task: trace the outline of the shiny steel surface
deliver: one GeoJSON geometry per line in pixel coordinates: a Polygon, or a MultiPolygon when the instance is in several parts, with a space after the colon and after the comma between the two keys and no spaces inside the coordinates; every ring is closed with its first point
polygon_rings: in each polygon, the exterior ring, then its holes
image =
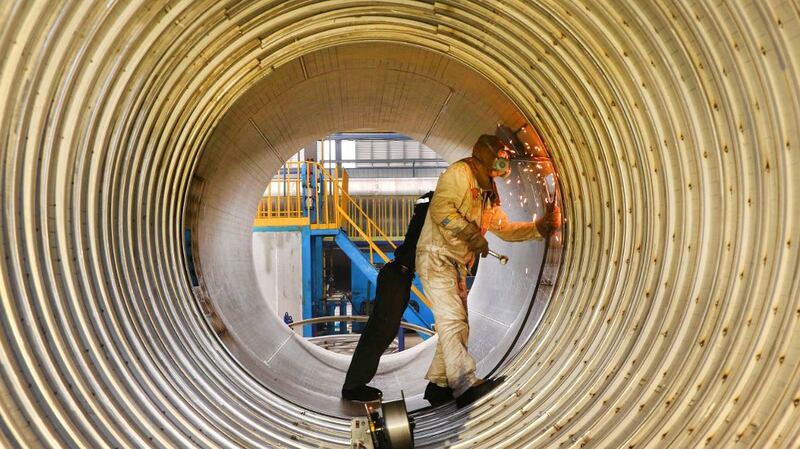
{"type": "MultiPolygon", "coordinates": [[[[795,0],[737,1],[333,1],[8,1],[0,2],[0,182],[3,188],[0,220],[0,447],[348,447],[349,419],[331,412],[325,392],[298,393],[303,385],[328,381],[279,358],[285,354],[316,368],[329,360],[255,313],[220,336],[226,342],[244,341],[235,329],[254,329],[253,339],[271,342],[256,355],[246,346],[220,344],[197,303],[185,267],[182,233],[189,226],[199,244],[197,266],[210,299],[245,316],[254,293],[249,224],[266,180],[296,148],[329,132],[347,130],[397,130],[424,142],[450,162],[466,155],[474,138],[500,121],[514,129],[529,120],[541,133],[556,160],[568,220],[561,262],[556,250],[490,241],[491,247],[508,255],[512,279],[499,282],[490,263],[479,270],[470,310],[480,374],[500,364],[508,379],[486,399],[460,412],[448,407],[417,412],[416,447],[793,448],[800,446],[800,261],[799,162],[800,128],[800,6],[795,0]],[[540,300],[530,304],[502,293],[532,288],[524,262],[546,256],[540,300]],[[289,386],[278,394],[242,367],[266,362],[274,365],[272,385],[289,386]],[[545,313],[537,329],[535,318],[515,326],[515,319],[545,313]],[[299,406],[295,397],[312,401],[315,406],[299,406]]],[[[408,369],[419,374],[426,364],[421,354],[408,369]]],[[[390,372],[406,360],[386,363],[390,372]]]]}

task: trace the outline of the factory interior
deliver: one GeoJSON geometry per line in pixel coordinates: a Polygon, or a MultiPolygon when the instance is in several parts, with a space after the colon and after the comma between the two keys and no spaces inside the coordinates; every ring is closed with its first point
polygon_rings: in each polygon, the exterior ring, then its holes
{"type": "Polygon", "coordinates": [[[799,448],[800,439],[800,4],[795,0],[690,1],[412,0],[219,0],[43,1],[8,0],[0,3],[0,134],[2,140],[0,234],[0,447],[157,448],[799,448]],[[395,339],[383,355],[373,382],[402,412],[387,406],[368,442],[356,442],[354,425],[374,411],[339,394],[355,346],[374,307],[378,273],[402,243],[418,197],[433,190],[448,165],[470,156],[476,137],[498,136],[511,151],[510,175],[496,183],[502,207],[513,221],[541,218],[547,201],[560,205],[562,227],[547,239],[511,243],[487,234],[493,256],[482,258],[469,274],[469,346],[479,377],[505,376],[505,381],[474,404],[430,406],[423,396],[438,334],[431,303],[417,277],[395,339]]]}

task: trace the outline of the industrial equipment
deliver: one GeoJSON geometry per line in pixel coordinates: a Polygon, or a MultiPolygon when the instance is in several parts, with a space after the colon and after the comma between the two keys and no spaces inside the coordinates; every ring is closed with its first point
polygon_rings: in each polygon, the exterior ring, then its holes
{"type": "Polygon", "coordinates": [[[364,404],[366,413],[365,417],[351,418],[351,449],[414,449],[413,431],[415,424],[413,418],[408,416],[404,397],[399,400],[364,404]],[[372,407],[377,403],[377,408],[372,407]]]}

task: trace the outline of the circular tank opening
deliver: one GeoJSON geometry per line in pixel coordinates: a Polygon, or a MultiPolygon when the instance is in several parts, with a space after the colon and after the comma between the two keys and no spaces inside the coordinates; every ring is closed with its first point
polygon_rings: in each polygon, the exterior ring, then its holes
{"type": "MultiPolygon", "coordinates": [[[[187,224],[194,234],[193,257],[198,277],[198,294],[215,323],[225,329],[219,333],[225,346],[259,383],[290,401],[314,411],[339,416],[363,413],[361,408],[338,398],[350,356],[329,352],[306,341],[290,329],[268,304],[271,298],[262,301],[253,262],[252,239],[253,215],[267,181],[300,146],[338,131],[393,130],[424,143],[449,163],[470,155],[473,142],[483,133],[496,133],[516,142],[512,176],[497,183],[505,211],[513,221],[531,221],[541,210],[542,192],[546,192],[542,176],[554,171],[543,144],[516,107],[497,88],[473,70],[445,56],[412,46],[373,43],[345,45],[310,53],[276,68],[253,86],[235,102],[212,132],[195,170],[196,212],[190,212],[187,224]]],[[[491,258],[480,261],[470,293],[469,306],[471,328],[469,348],[477,363],[479,377],[499,372],[531,335],[545,308],[561,251],[545,252],[544,241],[508,243],[489,235],[491,248],[511,258],[506,266],[491,258]]],[[[435,347],[428,343],[383,358],[374,382],[390,400],[404,394],[412,410],[427,406],[421,395],[427,382],[424,377],[435,347]]]]}

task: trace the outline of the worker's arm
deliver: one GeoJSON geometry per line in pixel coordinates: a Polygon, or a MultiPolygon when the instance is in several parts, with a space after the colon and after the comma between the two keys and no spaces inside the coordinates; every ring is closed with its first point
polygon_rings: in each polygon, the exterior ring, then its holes
{"type": "Polygon", "coordinates": [[[494,206],[491,220],[489,224],[488,230],[502,239],[506,241],[522,241],[534,239],[543,239],[537,228],[535,222],[510,222],[507,216],[500,206],[494,206]]]}
{"type": "Polygon", "coordinates": [[[436,189],[429,208],[429,212],[433,223],[440,227],[443,231],[456,236],[470,224],[461,214],[458,209],[462,202],[465,194],[470,188],[469,180],[471,176],[469,165],[462,163],[457,163],[450,166],[439,178],[436,189]]]}
{"type": "Polygon", "coordinates": [[[545,203],[545,215],[534,222],[509,222],[506,213],[498,206],[494,206],[493,214],[488,229],[503,240],[510,241],[521,241],[533,239],[541,239],[548,236],[560,227],[561,221],[560,209],[554,203],[545,203]]]}

